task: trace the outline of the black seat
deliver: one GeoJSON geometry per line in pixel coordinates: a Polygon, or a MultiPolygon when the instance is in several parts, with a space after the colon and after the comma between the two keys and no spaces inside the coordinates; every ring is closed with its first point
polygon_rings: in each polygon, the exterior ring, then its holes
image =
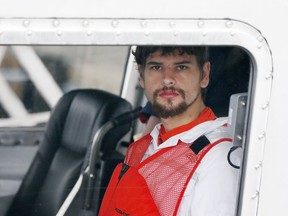
{"type": "MultiPolygon", "coordinates": [[[[76,182],[80,174],[83,170],[84,166],[94,134],[105,122],[121,114],[131,110],[131,105],[125,100],[112,94],[99,90],[85,89],[87,90],[74,90],[64,95],[53,110],[45,132],[44,138],[34,159],[24,179],[8,213],[9,216],[19,215],[24,216],[48,216],[55,215],[59,209],[76,182]]],[[[130,129],[129,123],[109,132],[109,133],[103,140],[105,147],[111,151],[116,147],[117,143],[130,129]]]]}

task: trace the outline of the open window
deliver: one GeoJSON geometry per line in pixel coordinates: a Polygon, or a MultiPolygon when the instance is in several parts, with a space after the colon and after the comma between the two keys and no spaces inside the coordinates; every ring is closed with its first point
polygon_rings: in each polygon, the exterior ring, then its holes
{"type": "Polygon", "coordinates": [[[35,125],[47,122],[49,112],[63,94],[74,89],[85,88],[96,88],[106,90],[118,95],[120,94],[128,50],[128,46],[42,46],[16,46],[11,45],[0,47],[1,52],[1,68],[0,78],[2,91],[0,98],[1,104],[0,109],[1,127],[35,125]],[[107,75],[114,78],[107,81],[107,75]]]}

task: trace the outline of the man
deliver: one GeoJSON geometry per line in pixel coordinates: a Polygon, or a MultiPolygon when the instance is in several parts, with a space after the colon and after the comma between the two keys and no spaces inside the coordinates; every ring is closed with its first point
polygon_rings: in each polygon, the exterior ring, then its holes
{"type": "MultiPolygon", "coordinates": [[[[188,215],[199,216],[234,215],[237,197],[239,170],[232,167],[227,160],[227,156],[232,146],[232,141],[227,131],[227,118],[216,118],[212,110],[204,105],[205,89],[209,83],[210,64],[207,49],[203,47],[153,47],[138,46],[134,54],[138,67],[140,84],[144,88],[147,99],[151,103],[153,112],[160,118],[161,122],[151,132],[129,146],[124,163],[116,167],[106,192],[100,211],[100,215],[160,215],[164,216],[175,215],[184,216],[188,215]]],[[[237,159],[239,163],[241,158],[239,154],[237,159]]]]}

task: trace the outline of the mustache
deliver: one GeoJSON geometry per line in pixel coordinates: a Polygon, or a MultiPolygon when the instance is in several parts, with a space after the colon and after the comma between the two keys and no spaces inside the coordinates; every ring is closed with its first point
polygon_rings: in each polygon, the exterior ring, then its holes
{"type": "Polygon", "coordinates": [[[173,87],[169,87],[165,86],[161,89],[158,89],[154,91],[154,95],[153,93],[154,98],[157,97],[158,94],[162,91],[168,90],[179,93],[183,98],[185,98],[185,94],[184,90],[177,88],[173,87]]]}

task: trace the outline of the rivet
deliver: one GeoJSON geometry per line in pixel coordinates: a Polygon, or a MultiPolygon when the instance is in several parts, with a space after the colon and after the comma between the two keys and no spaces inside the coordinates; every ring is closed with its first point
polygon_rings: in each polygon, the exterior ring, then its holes
{"type": "Polygon", "coordinates": [[[242,141],[242,136],[240,135],[238,135],[236,136],[239,141],[242,141]]]}
{"type": "Polygon", "coordinates": [[[113,20],[111,23],[112,27],[114,28],[118,27],[119,23],[117,20],[113,20]]]}
{"type": "Polygon", "coordinates": [[[257,38],[259,42],[263,42],[264,39],[263,36],[258,36],[258,38],[257,38]]]}
{"type": "Polygon", "coordinates": [[[265,136],[265,132],[263,132],[259,135],[258,136],[259,141],[260,140],[264,138],[265,136]]]}
{"type": "Polygon", "coordinates": [[[259,49],[261,49],[262,48],[262,44],[258,44],[257,47],[259,49]]]}
{"type": "Polygon", "coordinates": [[[58,31],[57,34],[57,36],[61,37],[62,35],[62,31],[58,31]]]}
{"type": "Polygon", "coordinates": [[[147,26],[147,21],[143,20],[143,22],[142,20],[140,24],[142,28],[146,28],[147,26]]]}
{"type": "Polygon", "coordinates": [[[229,20],[229,21],[226,22],[226,26],[227,28],[231,28],[233,24],[233,22],[229,20]]]}
{"type": "Polygon", "coordinates": [[[257,170],[262,166],[262,162],[260,161],[259,163],[255,165],[255,169],[257,170]]]}
{"type": "Polygon", "coordinates": [[[32,30],[28,30],[27,33],[28,36],[31,36],[32,34],[32,30]]]}
{"type": "Polygon", "coordinates": [[[53,20],[52,24],[54,27],[58,27],[60,24],[59,20],[53,20]]]}
{"type": "Polygon", "coordinates": [[[82,26],[86,28],[89,24],[89,21],[88,20],[84,20],[82,23],[82,26]]]}
{"type": "Polygon", "coordinates": [[[258,197],[259,193],[259,191],[256,191],[255,194],[254,193],[251,197],[251,199],[254,199],[258,197]]]}
{"type": "Polygon", "coordinates": [[[230,35],[233,36],[235,36],[236,32],[235,34],[235,31],[230,31],[230,35]]]}
{"type": "Polygon", "coordinates": [[[176,38],[179,34],[179,32],[177,31],[176,32],[175,30],[174,35],[176,38]]]}
{"type": "Polygon", "coordinates": [[[147,30],[145,33],[145,36],[149,36],[150,34],[149,30],[148,32],[147,30]]]}
{"type": "Polygon", "coordinates": [[[270,102],[265,103],[267,104],[261,105],[263,106],[261,107],[264,111],[267,107],[268,109],[269,103],[270,102]]]}
{"type": "Polygon", "coordinates": [[[119,32],[118,30],[116,33],[116,36],[120,36],[121,34],[120,30],[119,32]]]}
{"type": "Polygon", "coordinates": [[[30,21],[28,20],[24,20],[23,22],[23,26],[26,27],[28,27],[30,25],[30,21]]]}
{"type": "Polygon", "coordinates": [[[89,36],[93,35],[92,34],[92,32],[91,31],[87,31],[86,35],[89,36]]]}
{"type": "Polygon", "coordinates": [[[202,28],[203,27],[205,23],[202,21],[198,21],[197,25],[198,25],[199,28],[202,28]]]}
{"type": "Polygon", "coordinates": [[[172,29],[176,24],[174,21],[170,21],[169,24],[169,25],[172,29]]]}
{"type": "Polygon", "coordinates": [[[244,101],[240,101],[240,104],[244,107],[246,107],[246,102],[244,101]]]}
{"type": "Polygon", "coordinates": [[[202,32],[202,36],[205,37],[207,34],[207,32],[202,32]]]}
{"type": "Polygon", "coordinates": [[[268,80],[269,79],[273,78],[273,73],[272,72],[268,74],[268,75],[264,78],[268,80]]]}

